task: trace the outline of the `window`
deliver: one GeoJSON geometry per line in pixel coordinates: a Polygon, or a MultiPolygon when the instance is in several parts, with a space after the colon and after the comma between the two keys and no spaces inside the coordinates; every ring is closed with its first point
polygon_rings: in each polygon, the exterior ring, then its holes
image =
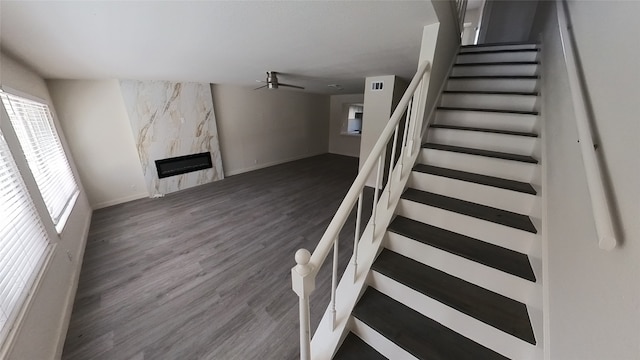
{"type": "Polygon", "coordinates": [[[27,161],[56,229],[61,232],[66,218],[71,209],[79,191],[59,138],[53,125],[51,114],[47,105],[0,91],[0,95],[17,136],[27,161]]]}
{"type": "Polygon", "coordinates": [[[46,232],[14,162],[2,133],[0,133],[0,339],[5,338],[32,286],[36,276],[40,269],[49,247],[46,232]]]}

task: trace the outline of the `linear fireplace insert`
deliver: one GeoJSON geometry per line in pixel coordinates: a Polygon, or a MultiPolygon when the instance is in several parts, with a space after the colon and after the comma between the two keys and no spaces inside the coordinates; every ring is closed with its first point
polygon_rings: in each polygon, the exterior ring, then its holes
{"type": "Polygon", "coordinates": [[[204,169],[212,168],[212,162],[210,152],[204,152],[202,153],[194,154],[183,156],[157,160],[155,162],[158,175],[159,178],[163,178],[182,174],[204,169]]]}

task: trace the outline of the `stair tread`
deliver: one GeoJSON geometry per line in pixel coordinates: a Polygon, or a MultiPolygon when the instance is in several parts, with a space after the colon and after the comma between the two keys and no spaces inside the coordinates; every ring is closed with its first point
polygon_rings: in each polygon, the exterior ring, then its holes
{"type": "Polygon", "coordinates": [[[487,150],[469,148],[442,144],[426,143],[421,146],[424,148],[447,151],[462,153],[481,156],[517,161],[528,163],[536,164],[539,162],[530,156],[506,153],[487,150]]]}
{"type": "Polygon", "coordinates": [[[441,106],[436,109],[441,110],[445,110],[466,111],[489,112],[504,113],[508,113],[528,115],[538,115],[538,111],[527,111],[519,110],[499,109],[479,108],[459,107],[441,106]]]}
{"type": "Polygon", "coordinates": [[[537,233],[536,229],[528,216],[496,208],[429,192],[409,188],[400,196],[404,199],[425,204],[431,206],[488,221],[532,233],[537,233]]]}
{"type": "MultiPolygon", "coordinates": [[[[536,79],[540,78],[536,75],[453,75],[448,78],[454,80],[471,79],[536,79]]],[[[476,64],[484,64],[482,63],[473,63],[476,64]]]]}
{"type": "Polygon", "coordinates": [[[384,248],[372,266],[372,269],[446,305],[511,335],[534,345],[536,344],[526,305],[522,303],[451,275],[384,248]]]}
{"type": "Polygon", "coordinates": [[[534,188],[529,183],[506,179],[474,173],[422,164],[417,164],[412,170],[423,173],[455,179],[474,183],[513,191],[535,195],[537,194],[534,188]]]}
{"type": "Polygon", "coordinates": [[[389,226],[387,230],[406,237],[479,263],[532,282],[537,282],[527,255],[476,239],[401,216],[397,216],[389,226]]]}
{"type": "Polygon", "coordinates": [[[505,130],[494,129],[488,128],[483,128],[464,126],[451,125],[437,124],[431,124],[430,127],[433,128],[450,129],[455,130],[459,130],[474,131],[492,133],[510,135],[530,137],[538,137],[537,133],[529,132],[525,132],[505,130]]]}
{"type": "Polygon", "coordinates": [[[350,332],[345,339],[332,360],[360,360],[364,359],[371,360],[387,360],[387,358],[378,352],[357,336],[350,332]]]}
{"type": "Polygon", "coordinates": [[[454,64],[455,67],[462,66],[492,66],[515,65],[539,65],[539,61],[505,61],[503,62],[497,61],[493,62],[489,62],[471,63],[460,63],[454,64]]]}
{"type": "Polygon", "coordinates": [[[370,287],[365,292],[354,309],[353,315],[366,324],[419,359],[428,359],[491,360],[496,359],[503,360],[507,358],[461,335],[433,320],[426,317],[384,294],[370,287]]]}
{"type": "Polygon", "coordinates": [[[538,96],[538,92],[528,92],[506,91],[480,91],[460,90],[446,90],[442,93],[449,94],[469,94],[492,95],[513,95],[534,96],[538,96]]]}
{"type": "Polygon", "coordinates": [[[523,45],[521,46],[533,45],[537,46],[538,44],[534,42],[500,42],[496,43],[487,43],[479,44],[467,45],[463,45],[460,47],[464,49],[467,48],[480,48],[484,47],[501,46],[506,46],[523,45]]]}
{"type": "Polygon", "coordinates": [[[459,51],[458,56],[462,56],[472,54],[481,54],[496,53],[523,52],[538,52],[540,48],[525,48],[523,49],[504,49],[484,50],[478,51],[464,52],[460,52],[459,51]]]}

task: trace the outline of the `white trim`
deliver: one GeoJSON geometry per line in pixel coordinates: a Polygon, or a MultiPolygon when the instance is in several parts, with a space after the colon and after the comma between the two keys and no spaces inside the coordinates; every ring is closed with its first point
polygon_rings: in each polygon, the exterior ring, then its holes
{"type": "Polygon", "coordinates": [[[297,156],[281,160],[272,161],[272,162],[261,163],[256,165],[230,171],[224,171],[226,177],[236,175],[247,172],[264,168],[285,163],[293,161],[311,157],[321,155],[329,152],[324,152],[313,153],[297,156]]]}
{"type": "Polygon", "coordinates": [[[151,195],[147,192],[142,192],[131,195],[111,200],[104,201],[96,204],[92,204],[91,206],[93,210],[96,210],[128,202],[140,199],[149,197],[151,195]]]}

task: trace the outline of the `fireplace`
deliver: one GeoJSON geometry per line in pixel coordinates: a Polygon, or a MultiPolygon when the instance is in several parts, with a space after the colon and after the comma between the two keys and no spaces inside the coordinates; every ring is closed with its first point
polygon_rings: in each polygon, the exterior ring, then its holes
{"type": "Polygon", "coordinates": [[[204,152],[202,153],[157,160],[155,162],[158,175],[158,178],[163,178],[205,169],[212,168],[212,162],[210,152],[204,152]]]}

